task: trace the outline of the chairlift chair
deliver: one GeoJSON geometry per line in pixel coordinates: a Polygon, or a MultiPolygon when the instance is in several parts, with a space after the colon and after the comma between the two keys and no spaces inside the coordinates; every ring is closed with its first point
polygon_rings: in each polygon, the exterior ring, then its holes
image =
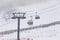
{"type": "Polygon", "coordinates": [[[33,25],[33,22],[32,17],[31,15],[31,20],[30,20],[26,23],[29,25],[33,25]]]}
{"type": "Polygon", "coordinates": [[[36,12],[35,20],[36,19],[40,19],[40,16],[36,14],[38,13],[36,12]]]}
{"type": "Polygon", "coordinates": [[[31,20],[30,20],[26,23],[29,25],[33,25],[33,21],[31,20]]]}

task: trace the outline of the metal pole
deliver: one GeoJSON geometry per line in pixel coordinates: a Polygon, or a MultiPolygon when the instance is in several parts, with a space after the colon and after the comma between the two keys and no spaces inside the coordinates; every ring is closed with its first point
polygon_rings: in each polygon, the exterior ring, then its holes
{"type": "Polygon", "coordinates": [[[20,40],[20,18],[18,18],[18,25],[17,36],[17,40],[20,40]]]}

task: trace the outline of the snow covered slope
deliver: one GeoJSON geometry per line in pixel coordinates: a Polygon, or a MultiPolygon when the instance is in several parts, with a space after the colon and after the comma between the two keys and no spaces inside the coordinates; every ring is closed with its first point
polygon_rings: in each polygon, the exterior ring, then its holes
{"type": "MultiPolygon", "coordinates": [[[[33,4],[28,6],[20,7],[19,7],[15,10],[18,10],[15,12],[19,12],[19,11],[27,13],[26,14],[25,16],[27,17],[27,18],[23,20],[22,18],[21,21],[21,28],[20,26],[21,30],[23,28],[27,28],[40,25],[47,24],[58,21],[60,21],[60,5],[59,1],[48,1],[47,3],[43,3],[39,4],[40,3],[37,4],[33,4]],[[31,26],[28,25],[27,22],[30,18],[31,14],[33,16],[33,20],[34,24],[31,26]],[[41,18],[38,20],[35,19],[35,13],[37,10],[38,14],[41,18]],[[54,3],[53,4],[53,2],[54,2],[54,3]]],[[[38,28],[33,30],[29,30],[20,32],[20,38],[23,38],[21,39],[26,38],[32,38],[34,40],[59,40],[60,38],[59,39],[60,35],[60,30],[59,32],[60,28],[60,25],[52,25],[54,26],[50,26],[45,28],[38,28]]],[[[2,18],[0,21],[1,26],[0,27],[0,32],[5,31],[17,29],[17,19],[13,20],[15,19],[12,19],[7,22],[5,22],[2,18]],[[5,24],[6,23],[8,24],[5,24]],[[4,25],[3,26],[3,24],[4,24],[4,25]]],[[[1,35],[0,40],[13,40],[14,39],[15,40],[17,37],[17,32],[14,32],[14,33],[3,35],[1,35]]],[[[7,12],[2,12],[1,15],[5,14],[4,13],[8,12],[6,11],[7,12]],[[2,13],[3,13],[3,14],[2,14],[2,13]]]]}

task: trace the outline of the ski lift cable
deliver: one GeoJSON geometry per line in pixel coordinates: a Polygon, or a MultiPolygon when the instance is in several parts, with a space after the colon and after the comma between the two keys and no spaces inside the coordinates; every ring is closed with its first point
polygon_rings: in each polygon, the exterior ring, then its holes
{"type": "MultiPolygon", "coordinates": [[[[58,5],[60,4],[56,4],[56,5],[51,6],[47,8],[41,10],[46,10],[57,6],[58,5]]],[[[3,26],[8,24],[12,22],[8,22],[8,23],[1,25],[0,26],[3,26]]],[[[28,12],[32,12],[30,11],[25,11],[28,12]]],[[[0,19],[4,19],[5,18],[0,18],[0,19]]],[[[52,11],[52,10],[53,9],[49,10],[52,11]]]]}
{"type": "MultiPolygon", "coordinates": [[[[50,11],[53,11],[60,8],[60,7],[57,7],[49,10],[45,9],[48,10],[43,12],[44,11],[40,12],[42,11],[39,12],[42,13],[42,14],[50,11]]],[[[34,14],[33,16],[35,16],[34,14]]],[[[35,10],[35,12],[36,12],[36,11],[35,10]]]]}
{"type": "MultiPolygon", "coordinates": [[[[13,21],[9,22],[5,24],[0,25],[1,26],[7,25],[8,24],[12,22],[13,21]]],[[[0,18],[0,19],[4,19],[2,18],[0,18]]],[[[55,10],[54,8],[53,10],[55,10]]],[[[51,9],[50,11],[52,11],[51,9]]],[[[59,8],[58,7],[58,9],[59,9],[59,8]]]]}
{"type": "MultiPolygon", "coordinates": [[[[57,6],[58,5],[60,4],[56,4],[56,5],[51,6],[41,10],[43,10],[45,11],[45,10],[53,8],[57,6]]],[[[32,11],[24,11],[27,12],[34,12],[32,11]]],[[[0,19],[4,19],[2,18],[0,18],[0,19]]],[[[14,11],[16,10],[15,8],[14,11]]],[[[39,10],[40,12],[40,9],[38,9],[39,10]]],[[[36,11],[35,10],[35,12],[36,12],[36,11]]]]}
{"type": "MultiPolygon", "coordinates": [[[[7,25],[8,24],[12,22],[13,21],[9,22],[5,24],[0,25],[1,26],[7,25]]],[[[4,19],[2,18],[0,18],[0,19],[4,19]]],[[[53,10],[55,10],[54,8],[53,10]]],[[[50,11],[52,11],[51,9],[50,11]]],[[[58,9],[59,9],[59,8],[58,7],[58,9]]]]}
{"type": "Polygon", "coordinates": [[[52,7],[53,8],[59,5],[60,4],[56,4],[52,6],[49,6],[49,7],[39,10],[41,9],[30,11],[24,11],[27,12],[35,12],[38,11],[36,12],[43,10],[44,11],[50,9],[50,11],[52,7]]]}

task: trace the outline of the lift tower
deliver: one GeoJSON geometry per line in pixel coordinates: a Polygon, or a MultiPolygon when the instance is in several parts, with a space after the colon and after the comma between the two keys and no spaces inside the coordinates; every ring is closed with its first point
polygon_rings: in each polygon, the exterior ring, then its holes
{"type": "Polygon", "coordinates": [[[20,40],[20,19],[25,19],[26,17],[25,18],[25,13],[17,12],[18,13],[13,13],[13,15],[12,19],[18,19],[18,23],[17,32],[17,40],[20,40]]]}

